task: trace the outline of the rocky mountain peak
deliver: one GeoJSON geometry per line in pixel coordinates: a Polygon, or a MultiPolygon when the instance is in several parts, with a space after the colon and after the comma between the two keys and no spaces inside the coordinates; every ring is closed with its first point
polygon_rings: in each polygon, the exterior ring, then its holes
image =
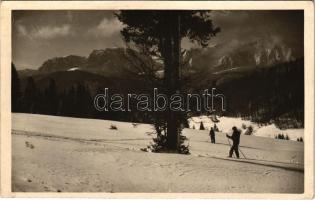
{"type": "Polygon", "coordinates": [[[39,69],[39,71],[46,72],[65,71],[66,71],[69,69],[76,67],[84,67],[86,64],[87,60],[85,57],[73,55],[68,55],[70,56],[61,57],[57,57],[50,59],[49,59],[42,64],[42,65],[39,69]]]}

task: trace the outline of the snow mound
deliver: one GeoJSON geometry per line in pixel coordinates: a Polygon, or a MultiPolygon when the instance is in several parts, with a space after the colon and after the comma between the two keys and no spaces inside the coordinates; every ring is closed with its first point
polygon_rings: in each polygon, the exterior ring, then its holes
{"type": "Polygon", "coordinates": [[[282,130],[278,128],[273,124],[265,126],[264,126],[255,131],[254,134],[255,136],[268,137],[273,138],[277,135],[279,134],[283,134],[284,136],[288,135],[290,140],[294,140],[295,142],[298,138],[302,137],[304,140],[304,129],[290,129],[282,130]]]}
{"type": "Polygon", "coordinates": [[[80,69],[79,67],[74,67],[67,70],[68,71],[76,71],[80,69]]]}

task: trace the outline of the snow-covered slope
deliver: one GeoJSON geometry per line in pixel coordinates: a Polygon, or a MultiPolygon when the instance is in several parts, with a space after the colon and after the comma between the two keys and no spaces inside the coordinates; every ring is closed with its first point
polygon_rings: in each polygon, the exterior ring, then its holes
{"type": "MultiPolygon", "coordinates": [[[[283,134],[284,136],[288,135],[290,139],[296,141],[298,137],[299,139],[301,136],[304,140],[304,129],[290,129],[282,130],[278,128],[273,124],[268,125],[264,126],[260,126],[257,124],[248,120],[245,120],[241,118],[227,117],[218,117],[219,122],[216,123],[216,124],[220,131],[227,133],[229,133],[233,130],[230,129],[234,126],[243,131],[244,134],[245,130],[247,130],[243,128],[243,126],[247,127],[252,126],[253,128],[253,135],[256,136],[264,137],[275,138],[275,136],[279,134],[283,134]]],[[[189,127],[192,128],[199,129],[200,127],[200,123],[203,122],[204,126],[207,130],[211,130],[209,129],[214,126],[215,123],[214,123],[209,116],[203,116],[205,115],[202,116],[189,118],[189,127]]]]}
{"type": "Polygon", "coordinates": [[[68,71],[73,71],[80,70],[80,67],[74,67],[67,70],[68,71]]]}
{"type": "Polygon", "coordinates": [[[47,191],[60,192],[251,192],[284,193],[302,193],[304,189],[303,185],[304,181],[304,159],[303,143],[293,141],[277,140],[269,138],[248,136],[242,135],[240,148],[247,159],[228,159],[229,144],[224,132],[216,132],[216,144],[210,144],[207,130],[203,131],[190,129],[184,129],[184,134],[189,140],[191,155],[143,152],[139,149],[147,146],[154,136],[152,126],[148,124],[140,124],[103,120],[85,119],[16,113],[12,115],[12,187],[14,192],[43,192],[47,191]],[[115,125],[118,130],[111,130],[110,125],[115,125]]]}

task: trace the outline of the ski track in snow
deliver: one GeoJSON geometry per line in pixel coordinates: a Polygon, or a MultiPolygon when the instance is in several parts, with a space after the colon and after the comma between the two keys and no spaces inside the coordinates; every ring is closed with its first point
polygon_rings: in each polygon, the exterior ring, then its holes
{"type": "Polygon", "coordinates": [[[82,119],[37,115],[23,114],[13,114],[12,133],[13,156],[12,165],[12,187],[15,192],[149,192],[265,192],[288,193],[302,193],[304,189],[304,160],[303,143],[292,141],[285,141],[259,137],[242,135],[240,148],[248,159],[234,159],[226,158],[230,147],[224,133],[216,133],[217,144],[211,144],[207,131],[185,129],[184,133],[189,139],[191,155],[141,152],[139,148],[146,147],[152,140],[152,127],[147,124],[140,124],[134,128],[131,123],[102,120],[82,119]],[[118,130],[109,130],[111,124],[117,125],[118,130]]]}

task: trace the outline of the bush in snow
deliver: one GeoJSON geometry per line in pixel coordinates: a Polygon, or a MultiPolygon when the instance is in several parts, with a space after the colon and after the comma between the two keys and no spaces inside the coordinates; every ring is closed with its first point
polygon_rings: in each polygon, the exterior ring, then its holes
{"type": "MultiPolygon", "coordinates": [[[[153,143],[152,143],[145,148],[141,148],[142,151],[159,152],[169,152],[167,148],[166,147],[167,138],[166,137],[164,134],[158,134],[156,138],[153,138],[153,143]]],[[[181,142],[179,146],[178,153],[185,154],[190,154],[189,149],[189,145],[185,145],[184,142],[184,141],[188,139],[185,136],[181,135],[180,136],[180,140],[181,142]]]]}
{"type": "Polygon", "coordinates": [[[279,134],[275,136],[275,139],[284,139],[284,138],[283,134],[279,134]]]}
{"type": "Polygon", "coordinates": [[[118,129],[115,125],[111,125],[110,128],[112,130],[117,130],[118,129]]]}
{"type": "Polygon", "coordinates": [[[26,147],[33,149],[34,147],[34,145],[27,141],[25,143],[26,147]]]}
{"type": "Polygon", "coordinates": [[[279,134],[275,136],[275,139],[290,140],[289,136],[288,135],[284,136],[284,134],[279,134]]]}
{"type": "Polygon", "coordinates": [[[182,154],[190,154],[189,149],[189,144],[187,145],[184,144],[184,141],[188,140],[186,136],[180,135],[180,139],[181,143],[179,147],[179,152],[182,154]]]}
{"type": "Polygon", "coordinates": [[[299,138],[297,138],[298,143],[299,142],[303,142],[303,138],[301,137],[299,138]]]}
{"type": "Polygon", "coordinates": [[[182,119],[182,124],[184,128],[189,128],[189,124],[187,119],[183,120],[182,119]]]}
{"type": "Polygon", "coordinates": [[[29,147],[30,144],[27,140],[25,143],[26,147],[29,147]]]}
{"type": "MultiPolygon", "coordinates": [[[[152,142],[145,148],[140,149],[143,151],[150,152],[161,152],[174,153],[174,150],[170,150],[168,149],[167,138],[167,125],[166,121],[163,116],[163,114],[161,115],[157,114],[155,117],[154,127],[157,137],[153,138],[153,142],[152,142]]],[[[180,115],[179,118],[179,123],[180,125],[178,129],[179,133],[179,142],[177,148],[176,153],[185,154],[190,154],[189,149],[189,145],[185,144],[185,141],[189,139],[182,135],[182,130],[185,126],[185,123],[187,123],[187,119],[185,115],[180,115]]]]}
{"type": "Polygon", "coordinates": [[[246,132],[245,130],[245,135],[252,135],[253,133],[253,128],[250,124],[250,126],[248,126],[246,132]]]}
{"type": "Polygon", "coordinates": [[[153,138],[153,142],[155,143],[151,144],[151,146],[148,146],[149,150],[150,148],[152,152],[160,152],[165,149],[166,143],[166,136],[162,134],[158,134],[156,138],[153,138]]]}
{"type": "Polygon", "coordinates": [[[202,123],[201,121],[199,130],[205,130],[205,128],[203,124],[203,121],[202,123]]]}
{"type": "Polygon", "coordinates": [[[242,128],[245,130],[247,128],[245,124],[242,124],[242,128]]]}

